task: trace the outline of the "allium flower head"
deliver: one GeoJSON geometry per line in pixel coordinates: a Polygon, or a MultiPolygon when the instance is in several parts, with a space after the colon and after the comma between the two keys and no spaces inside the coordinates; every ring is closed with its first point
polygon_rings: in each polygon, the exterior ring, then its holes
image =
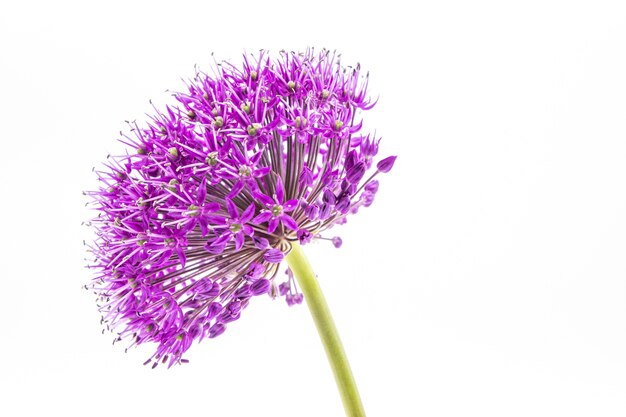
{"type": "Polygon", "coordinates": [[[158,347],[147,363],[179,363],[193,342],[222,335],[228,324],[237,320],[252,298],[265,294],[284,296],[290,306],[303,300],[288,269],[286,283],[274,284],[281,261],[295,240],[305,244],[315,239],[329,239],[338,248],[342,239],[322,237],[325,231],[372,202],[380,184],[372,178],[391,169],[396,157],[383,158],[373,169],[380,139],[362,134],[359,113],[374,106],[367,96],[368,77],[361,74],[360,68],[342,68],[337,55],[324,51],[315,55],[311,49],[305,53],[282,53],[275,60],[262,51],[257,57],[244,56],[240,67],[224,62],[216,66],[215,76],[199,72],[188,84],[188,92],[174,94],[178,104],[156,112],[145,126],[133,125],[130,133],[120,140],[129,147],[126,154],[110,157],[99,175],[100,189],[90,193],[98,213],[93,221],[98,237],[92,246],[97,274],[92,286],[98,295],[104,322],[118,331],[118,340],[129,336],[132,345],[153,341],[158,347]]]}

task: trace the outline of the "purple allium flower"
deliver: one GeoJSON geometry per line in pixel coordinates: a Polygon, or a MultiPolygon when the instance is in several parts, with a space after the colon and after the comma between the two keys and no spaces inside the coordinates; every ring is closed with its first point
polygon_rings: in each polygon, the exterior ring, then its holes
{"type": "Polygon", "coordinates": [[[87,194],[92,195],[97,215],[93,221],[98,238],[91,247],[97,274],[92,286],[98,296],[104,323],[118,330],[118,339],[129,337],[132,345],[153,342],[157,349],[147,362],[177,364],[193,342],[222,335],[229,323],[236,321],[254,296],[279,292],[291,306],[303,300],[288,269],[289,280],[277,289],[271,285],[283,259],[295,240],[305,244],[314,239],[330,239],[337,248],[341,245],[341,238],[323,238],[322,233],[336,224],[345,223],[346,217],[372,202],[379,185],[374,176],[390,170],[396,157],[382,158],[372,176],[363,181],[377,154],[380,140],[362,135],[359,113],[375,105],[367,98],[367,76],[362,76],[360,68],[342,68],[336,55],[326,51],[316,54],[311,50],[304,53],[281,53],[277,59],[262,51],[257,57],[244,56],[240,67],[226,63],[217,66],[215,76],[199,73],[188,85],[188,92],[173,94],[179,104],[156,112],[144,126],[132,125],[131,133],[120,140],[128,147],[125,153],[111,157],[98,173],[100,188],[87,194]]]}

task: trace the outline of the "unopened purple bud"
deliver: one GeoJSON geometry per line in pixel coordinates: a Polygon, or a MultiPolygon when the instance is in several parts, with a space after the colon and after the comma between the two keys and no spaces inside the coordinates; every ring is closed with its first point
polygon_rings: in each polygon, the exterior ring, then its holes
{"type": "Polygon", "coordinates": [[[323,220],[327,219],[330,215],[332,208],[332,206],[331,205],[327,203],[323,203],[321,208],[320,210],[319,217],[322,221],[323,220]]]}
{"type": "Polygon", "coordinates": [[[251,284],[250,289],[251,294],[255,296],[267,293],[270,287],[270,281],[266,279],[261,279],[251,284]]]}
{"type": "Polygon", "coordinates": [[[335,204],[336,200],[336,196],[334,194],[329,188],[324,189],[324,190],[322,199],[324,203],[327,203],[331,205],[335,204]]]}
{"type": "Polygon", "coordinates": [[[371,206],[371,205],[373,202],[375,197],[374,193],[366,192],[361,196],[361,197],[364,206],[367,207],[371,206]]]}
{"type": "Polygon", "coordinates": [[[284,254],[278,249],[270,249],[264,254],[264,258],[266,262],[273,263],[279,263],[283,260],[284,256],[284,254]]]}
{"type": "Polygon", "coordinates": [[[202,332],[202,326],[198,324],[194,324],[189,330],[188,334],[191,339],[196,339],[202,332]]]}
{"type": "Polygon", "coordinates": [[[233,296],[235,298],[242,298],[250,296],[252,294],[251,290],[251,286],[247,284],[246,284],[236,290],[233,296]]]}
{"type": "Polygon", "coordinates": [[[261,276],[265,269],[262,264],[254,263],[252,264],[251,264],[248,271],[244,275],[244,279],[250,282],[256,281],[261,276]]]}
{"type": "Polygon", "coordinates": [[[229,323],[238,320],[240,317],[240,313],[232,314],[227,311],[225,311],[219,318],[218,316],[218,321],[219,321],[223,323],[229,323]]]}
{"type": "Polygon", "coordinates": [[[334,180],[336,179],[337,173],[335,170],[324,175],[322,178],[321,184],[325,187],[333,183],[334,180]]]}
{"type": "Polygon", "coordinates": [[[304,229],[299,229],[297,232],[297,237],[301,245],[302,244],[303,245],[308,243],[312,240],[313,236],[308,230],[304,229]]]}
{"type": "Polygon", "coordinates": [[[213,282],[209,290],[205,292],[205,295],[212,297],[216,297],[220,293],[221,289],[221,287],[217,282],[213,282]]]}
{"type": "Polygon", "coordinates": [[[217,316],[223,309],[223,307],[220,303],[216,302],[212,302],[209,306],[208,308],[207,319],[210,320],[217,316]]]}
{"type": "Polygon", "coordinates": [[[313,182],[313,178],[311,170],[304,166],[300,175],[299,181],[300,187],[304,188],[310,186],[313,182]]]}
{"type": "Polygon", "coordinates": [[[306,215],[309,220],[315,220],[319,217],[320,210],[317,204],[309,204],[304,210],[305,215],[306,215]]]}
{"type": "Polygon", "coordinates": [[[392,168],[394,164],[397,157],[398,156],[390,156],[378,162],[377,167],[378,171],[385,173],[389,172],[392,168]]]}
{"type": "Polygon", "coordinates": [[[279,288],[279,294],[280,296],[284,296],[289,293],[290,287],[290,283],[288,282],[284,282],[280,284],[278,288],[279,288]]]}
{"type": "Polygon", "coordinates": [[[209,338],[213,338],[218,336],[222,334],[225,331],[226,327],[224,324],[220,323],[215,323],[209,330],[209,338]]]}
{"type": "Polygon", "coordinates": [[[297,294],[287,294],[285,297],[288,306],[292,306],[297,304],[301,304],[303,300],[303,295],[299,293],[297,294]]]}
{"type": "Polygon", "coordinates": [[[378,190],[379,186],[379,182],[377,180],[373,180],[368,183],[364,186],[365,191],[375,194],[378,190]]]}
{"type": "Polygon", "coordinates": [[[226,307],[226,308],[231,315],[235,315],[239,313],[241,310],[241,302],[239,301],[231,301],[226,307]]]}
{"type": "Polygon", "coordinates": [[[344,166],[346,170],[350,170],[353,166],[354,167],[358,160],[356,153],[353,149],[352,152],[351,150],[346,158],[344,166]]]}
{"type": "Polygon", "coordinates": [[[341,198],[335,206],[336,210],[343,214],[345,214],[349,211],[350,205],[350,198],[346,195],[341,198]]]}
{"type": "Polygon", "coordinates": [[[335,247],[336,248],[340,248],[342,245],[342,239],[339,237],[337,236],[332,238],[332,242],[335,247]]]}
{"type": "Polygon", "coordinates": [[[341,187],[342,194],[345,194],[352,195],[356,192],[357,188],[357,184],[351,183],[346,180],[348,179],[344,179],[342,182],[341,187]]]}
{"type": "Polygon", "coordinates": [[[269,246],[269,241],[265,238],[254,236],[253,239],[255,247],[261,250],[267,249],[269,246]]]}
{"type": "Polygon", "coordinates": [[[347,171],[346,178],[348,182],[353,183],[358,183],[363,177],[365,173],[365,169],[366,167],[365,163],[362,161],[360,162],[359,162],[350,169],[347,171]]]}

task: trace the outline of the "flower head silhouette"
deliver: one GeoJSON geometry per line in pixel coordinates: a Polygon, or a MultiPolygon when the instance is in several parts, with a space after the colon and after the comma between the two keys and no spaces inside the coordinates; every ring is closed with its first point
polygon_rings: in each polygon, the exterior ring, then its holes
{"type": "Polygon", "coordinates": [[[310,50],[304,53],[281,53],[276,59],[261,51],[256,57],[244,55],[241,67],[225,62],[217,65],[215,76],[199,72],[188,84],[188,92],[173,94],[179,104],[155,112],[144,126],[132,125],[131,131],[120,140],[129,148],[125,154],[110,157],[102,170],[97,170],[100,188],[90,193],[97,215],[93,221],[98,237],[91,247],[95,260],[91,267],[97,271],[91,287],[96,291],[104,321],[118,331],[119,339],[129,337],[131,345],[154,342],[157,349],[147,363],[184,363],[183,355],[193,343],[222,334],[230,323],[237,320],[252,298],[265,294],[284,296],[289,305],[303,302],[289,269],[285,283],[274,283],[281,262],[296,241],[303,245],[314,239],[328,239],[338,248],[342,239],[323,237],[323,233],[373,201],[379,185],[375,175],[390,171],[396,157],[386,157],[373,166],[381,139],[362,134],[358,113],[374,106],[367,96],[368,77],[361,74],[360,68],[342,68],[338,56],[325,50],[317,54],[310,50]],[[373,174],[363,180],[368,169],[373,174]]]}

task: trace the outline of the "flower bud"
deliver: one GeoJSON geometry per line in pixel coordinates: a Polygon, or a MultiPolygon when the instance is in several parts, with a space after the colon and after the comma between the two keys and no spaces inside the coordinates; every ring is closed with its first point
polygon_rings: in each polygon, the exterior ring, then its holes
{"type": "Polygon", "coordinates": [[[377,167],[378,171],[385,173],[389,172],[392,168],[394,164],[397,157],[398,156],[390,156],[378,162],[377,167]]]}

